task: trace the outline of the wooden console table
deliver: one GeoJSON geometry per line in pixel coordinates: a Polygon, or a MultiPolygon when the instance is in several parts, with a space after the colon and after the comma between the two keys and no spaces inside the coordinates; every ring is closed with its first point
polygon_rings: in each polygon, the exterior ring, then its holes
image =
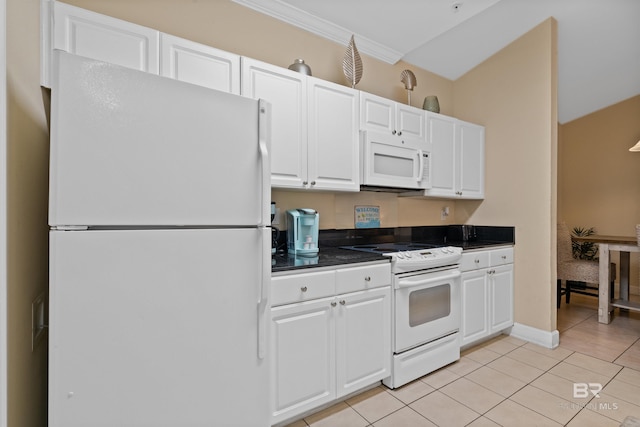
{"type": "Polygon", "coordinates": [[[593,235],[585,237],[572,237],[573,241],[592,242],[599,244],[599,298],[598,321],[606,324],[610,323],[611,318],[610,313],[615,307],[637,311],[640,311],[640,303],[629,301],[629,278],[630,256],[630,252],[640,252],[640,247],[638,244],[637,236],[616,236],[593,235]],[[609,295],[610,259],[610,251],[616,251],[620,252],[620,294],[618,299],[611,300],[612,295],[609,295]]]}

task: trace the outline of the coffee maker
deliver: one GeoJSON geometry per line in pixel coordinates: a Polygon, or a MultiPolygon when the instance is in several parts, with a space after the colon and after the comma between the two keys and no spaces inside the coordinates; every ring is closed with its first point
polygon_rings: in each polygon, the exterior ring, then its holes
{"type": "Polygon", "coordinates": [[[307,256],[312,257],[317,255],[318,251],[318,238],[319,216],[318,212],[312,209],[304,208],[300,208],[287,211],[287,233],[288,251],[290,255],[303,256],[307,256]]]}

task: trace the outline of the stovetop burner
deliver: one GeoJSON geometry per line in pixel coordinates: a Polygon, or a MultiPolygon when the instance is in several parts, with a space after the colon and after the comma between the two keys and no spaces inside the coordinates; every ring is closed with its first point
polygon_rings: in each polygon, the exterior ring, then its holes
{"type": "Polygon", "coordinates": [[[462,248],[458,247],[446,246],[424,243],[384,243],[373,245],[365,245],[345,246],[341,248],[345,249],[383,254],[391,257],[392,265],[392,272],[398,273],[422,270],[458,264],[462,253],[462,248]]]}
{"type": "Polygon", "coordinates": [[[364,245],[344,246],[341,248],[366,252],[381,253],[390,253],[410,251],[426,249],[437,248],[444,245],[421,243],[402,242],[398,243],[390,243],[370,244],[364,245]]]}

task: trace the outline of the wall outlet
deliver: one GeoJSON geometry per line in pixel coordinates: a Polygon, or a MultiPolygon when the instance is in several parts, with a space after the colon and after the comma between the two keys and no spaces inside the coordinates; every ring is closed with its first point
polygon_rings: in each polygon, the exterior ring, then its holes
{"type": "Polygon", "coordinates": [[[442,206],[441,213],[441,219],[442,221],[446,220],[449,215],[449,207],[447,206],[443,207],[442,206]]]}
{"type": "Polygon", "coordinates": [[[32,352],[36,348],[39,343],[46,337],[47,326],[46,298],[44,292],[35,298],[32,303],[32,352]]]}

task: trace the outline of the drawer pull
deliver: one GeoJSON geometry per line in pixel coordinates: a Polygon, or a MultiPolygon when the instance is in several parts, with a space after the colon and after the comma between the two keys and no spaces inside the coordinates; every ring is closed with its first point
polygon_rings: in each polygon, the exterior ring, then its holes
{"type": "Polygon", "coordinates": [[[334,300],[332,303],[331,301],[331,306],[334,307],[336,307],[337,304],[334,300]]]}
{"type": "Polygon", "coordinates": [[[480,260],[479,259],[475,259],[474,262],[477,264],[479,264],[480,260]]]}
{"type": "Polygon", "coordinates": [[[346,301],[345,300],[341,300],[340,303],[341,305],[345,305],[346,303],[346,301]]]}
{"type": "Polygon", "coordinates": [[[371,277],[370,276],[366,276],[364,280],[367,282],[370,282],[371,281],[371,277]]]}
{"type": "Polygon", "coordinates": [[[501,259],[502,258],[504,260],[508,259],[507,258],[507,256],[506,255],[502,255],[501,259]]]}
{"type": "Polygon", "coordinates": [[[308,288],[306,287],[308,286],[303,286],[300,288],[302,292],[306,292],[308,288]]]}

